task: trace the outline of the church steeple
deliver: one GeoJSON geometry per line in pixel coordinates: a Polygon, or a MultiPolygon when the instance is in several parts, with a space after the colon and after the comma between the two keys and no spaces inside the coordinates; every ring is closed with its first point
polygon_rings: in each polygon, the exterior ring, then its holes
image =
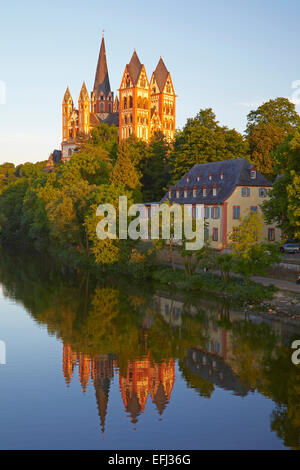
{"type": "Polygon", "coordinates": [[[101,90],[106,98],[111,91],[107,65],[105,45],[104,38],[103,34],[102,38],[99,56],[97,66],[93,91],[97,96],[100,94],[101,90]]]}

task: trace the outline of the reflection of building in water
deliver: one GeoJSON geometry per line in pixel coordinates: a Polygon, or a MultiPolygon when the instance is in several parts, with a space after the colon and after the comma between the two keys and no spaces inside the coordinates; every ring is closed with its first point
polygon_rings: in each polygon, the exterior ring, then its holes
{"type": "Polygon", "coordinates": [[[159,412],[161,415],[170,399],[175,379],[175,364],[174,359],[158,364],[150,361],[149,356],[142,359],[138,359],[134,361],[129,361],[126,376],[119,375],[120,388],[125,408],[125,409],[131,416],[133,424],[137,422],[137,418],[140,413],[144,411],[149,393],[159,412]]]}
{"type": "MultiPolygon", "coordinates": [[[[129,362],[125,376],[119,375],[120,390],[126,411],[131,415],[133,424],[137,422],[137,418],[140,413],[144,411],[149,394],[159,413],[161,415],[170,399],[175,379],[175,363],[174,359],[160,363],[151,363],[149,356],[129,362]]],[[[104,432],[105,422],[107,410],[110,386],[111,381],[114,375],[114,367],[118,365],[113,355],[101,355],[91,359],[87,354],[73,352],[70,345],[63,345],[63,372],[67,385],[69,386],[72,378],[75,366],[78,365],[79,379],[84,393],[91,378],[96,392],[96,397],[102,432],[104,432]]]]}
{"type": "Polygon", "coordinates": [[[98,409],[98,413],[100,418],[102,431],[104,434],[105,420],[107,411],[108,401],[110,386],[111,381],[113,377],[113,373],[114,359],[112,355],[101,355],[92,360],[92,376],[95,389],[98,409]]]}
{"type": "Polygon", "coordinates": [[[70,345],[63,345],[63,372],[67,384],[69,387],[73,374],[74,368],[78,363],[79,378],[83,391],[85,392],[91,377],[93,382],[96,394],[96,398],[101,425],[102,432],[104,433],[105,422],[107,410],[110,386],[111,379],[113,378],[114,364],[114,359],[113,355],[101,355],[92,359],[87,354],[73,352],[70,345]]]}
{"type": "Polygon", "coordinates": [[[67,386],[68,384],[68,387],[70,383],[72,378],[74,368],[77,363],[77,353],[73,353],[69,344],[65,345],[64,343],[63,348],[63,372],[67,386]]]}
{"type": "Polygon", "coordinates": [[[235,395],[243,396],[247,395],[248,390],[240,384],[238,377],[234,373],[232,369],[222,358],[200,350],[194,349],[190,349],[184,361],[185,365],[193,374],[226,390],[233,391],[235,395]]]}

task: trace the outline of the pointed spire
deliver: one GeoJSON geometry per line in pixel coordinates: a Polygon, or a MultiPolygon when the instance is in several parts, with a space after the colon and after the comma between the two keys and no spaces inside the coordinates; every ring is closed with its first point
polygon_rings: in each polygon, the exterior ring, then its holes
{"type": "Polygon", "coordinates": [[[71,94],[68,86],[67,88],[64,95],[63,101],[67,103],[70,98],[71,98],[72,101],[72,99],[71,94]]]}
{"type": "Polygon", "coordinates": [[[89,98],[89,96],[86,86],[85,82],[84,81],[80,92],[79,99],[84,99],[89,98]]]}
{"type": "Polygon", "coordinates": [[[163,92],[169,73],[161,56],[160,59],[154,72],[154,76],[157,84],[159,88],[160,92],[163,92]]]}
{"type": "Polygon", "coordinates": [[[111,90],[110,85],[107,65],[106,56],[104,37],[103,33],[101,44],[99,56],[97,66],[93,91],[98,95],[102,90],[106,97],[111,90]]]}
{"type": "Polygon", "coordinates": [[[134,85],[136,85],[137,82],[142,68],[142,66],[135,49],[134,52],[131,58],[130,62],[127,67],[128,71],[129,74],[134,85]]]}

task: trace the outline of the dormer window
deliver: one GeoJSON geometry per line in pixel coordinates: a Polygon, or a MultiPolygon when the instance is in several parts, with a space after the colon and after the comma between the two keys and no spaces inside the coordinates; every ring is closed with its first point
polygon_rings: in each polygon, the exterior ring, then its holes
{"type": "Polygon", "coordinates": [[[190,180],[190,178],[188,174],[186,177],[186,181],[189,182],[190,180]]]}
{"type": "Polygon", "coordinates": [[[220,179],[223,180],[224,176],[224,174],[221,170],[220,175],[220,179]]]}
{"type": "Polygon", "coordinates": [[[169,200],[172,196],[172,193],[171,188],[169,188],[168,193],[169,200]]]}
{"type": "Polygon", "coordinates": [[[187,198],[187,187],[184,187],[184,198],[187,198]]]}
{"type": "Polygon", "coordinates": [[[197,190],[195,186],[193,188],[193,197],[196,197],[197,193],[197,190]]]}
{"type": "Polygon", "coordinates": [[[209,173],[208,177],[211,182],[212,179],[212,175],[213,174],[209,173]]]}
{"type": "Polygon", "coordinates": [[[250,171],[250,178],[252,179],[256,179],[257,173],[256,168],[254,167],[252,167],[250,171]]]}
{"type": "Polygon", "coordinates": [[[197,178],[196,178],[199,183],[200,180],[200,176],[201,175],[197,174],[197,178]]]}
{"type": "Polygon", "coordinates": [[[203,197],[206,197],[207,195],[207,190],[206,186],[203,186],[202,190],[203,194],[203,197]]]}
{"type": "Polygon", "coordinates": [[[176,198],[179,198],[180,193],[179,188],[176,188],[176,198]]]}
{"type": "Polygon", "coordinates": [[[217,192],[217,189],[215,185],[214,184],[212,190],[213,188],[213,196],[216,196],[217,192]]]}

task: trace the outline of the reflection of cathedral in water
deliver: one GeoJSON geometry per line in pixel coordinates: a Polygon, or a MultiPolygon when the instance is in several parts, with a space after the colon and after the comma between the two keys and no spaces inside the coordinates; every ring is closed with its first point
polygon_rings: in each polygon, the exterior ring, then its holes
{"type": "MultiPolygon", "coordinates": [[[[128,361],[127,371],[124,376],[119,373],[119,382],[120,390],[126,412],[130,414],[132,423],[136,424],[138,416],[145,410],[146,404],[149,394],[160,415],[161,415],[169,402],[175,379],[175,363],[174,359],[159,363],[160,364],[151,362],[149,356],[132,361],[128,361]]],[[[95,389],[98,412],[100,419],[102,432],[104,433],[105,423],[109,396],[110,384],[114,374],[114,369],[117,369],[117,361],[115,355],[102,355],[92,358],[85,354],[73,352],[70,345],[63,345],[63,371],[66,383],[69,387],[74,372],[74,368],[78,366],[79,379],[84,393],[91,378],[95,389]]]]}
{"type": "Polygon", "coordinates": [[[124,378],[120,373],[119,378],[120,388],[124,404],[126,410],[131,416],[133,424],[137,422],[137,416],[144,411],[149,394],[159,413],[161,415],[170,399],[175,379],[175,364],[174,359],[160,363],[151,363],[149,357],[145,357],[134,361],[129,361],[127,369],[127,373],[124,378]]]}
{"type": "MultiPolygon", "coordinates": [[[[150,398],[161,416],[170,400],[175,380],[175,359],[171,358],[158,363],[151,361],[150,351],[142,357],[128,361],[125,370],[119,371],[118,357],[112,354],[91,357],[85,354],[73,352],[69,344],[63,346],[63,372],[67,386],[71,382],[75,367],[78,367],[79,380],[83,391],[87,389],[89,382],[94,385],[102,432],[104,432],[109,397],[110,385],[116,371],[119,376],[119,387],[125,410],[129,415],[133,424],[137,424],[138,416],[145,411],[147,400],[150,398]]],[[[235,357],[235,342],[232,325],[245,320],[245,315],[238,311],[230,311],[220,305],[204,303],[205,315],[203,321],[203,329],[205,341],[190,345],[185,352],[185,357],[179,361],[179,366],[187,385],[199,391],[202,396],[201,387],[205,384],[210,384],[232,392],[240,396],[246,396],[250,388],[240,381],[238,364],[235,357]]],[[[155,322],[155,315],[160,315],[173,328],[182,330],[185,313],[194,317],[200,312],[191,303],[187,308],[180,299],[155,295],[151,309],[146,312],[142,325],[144,329],[150,330],[155,322]]],[[[288,326],[270,319],[268,323],[275,334],[279,343],[284,344],[293,333],[288,326]]],[[[251,322],[256,323],[262,320],[252,317],[251,322]]]]}

